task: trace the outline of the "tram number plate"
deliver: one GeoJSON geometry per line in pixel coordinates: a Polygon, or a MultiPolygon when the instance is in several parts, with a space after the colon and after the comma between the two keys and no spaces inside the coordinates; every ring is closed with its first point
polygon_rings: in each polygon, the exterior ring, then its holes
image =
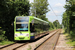
{"type": "Polygon", "coordinates": [[[22,35],[24,34],[19,34],[22,35]]]}

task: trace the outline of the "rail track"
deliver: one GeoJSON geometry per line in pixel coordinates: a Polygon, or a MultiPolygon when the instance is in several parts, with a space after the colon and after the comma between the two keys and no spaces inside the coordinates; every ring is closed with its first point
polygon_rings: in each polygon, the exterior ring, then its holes
{"type": "Polygon", "coordinates": [[[57,31],[48,38],[38,46],[33,50],[54,50],[59,38],[61,30],[59,30],[57,31]]]}
{"type": "MultiPolygon", "coordinates": [[[[1,47],[0,46],[0,50],[16,50],[24,46],[30,42],[19,43],[15,42],[16,43],[11,44],[1,47]]],[[[52,30],[54,31],[49,31],[49,33],[50,33],[58,30],[52,30]]],[[[48,32],[47,31],[47,33],[48,33],[48,32]]]]}
{"type": "Polygon", "coordinates": [[[0,50],[9,46],[16,44],[16,42],[8,45],[6,45],[2,47],[0,47],[0,50]]]}
{"type": "Polygon", "coordinates": [[[48,35],[48,34],[53,32],[58,30],[51,30],[53,31],[48,31],[44,33],[40,34],[35,37],[35,39],[37,39],[44,36],[48,35]]]}
{"type": "Polygon", "coordinates": [[[16,49],[21,47],[29,43],[30,42],[25,42],[27,43],[15,43],[4,46],[0,48],[0,50],[16,50],[16,49]]]}

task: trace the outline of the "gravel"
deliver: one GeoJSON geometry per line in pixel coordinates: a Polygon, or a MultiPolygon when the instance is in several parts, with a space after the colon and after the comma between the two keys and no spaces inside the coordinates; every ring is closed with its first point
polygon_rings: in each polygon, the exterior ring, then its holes
{"type": "Polygon", "coordinates": [[[74,46],[69,46],[68,44],[65,43],[69,40],[66,40],[66,35],[63,34],[63,30],[61,33],[57,44],[55,50],[73,50],[73,48],[72,47],[74,46]]]}

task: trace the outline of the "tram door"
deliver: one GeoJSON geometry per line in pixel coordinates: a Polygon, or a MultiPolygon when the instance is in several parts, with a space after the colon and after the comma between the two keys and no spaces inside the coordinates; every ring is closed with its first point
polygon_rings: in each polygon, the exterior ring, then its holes
{"type": "Polygon", "coordinates": [[[35,38],[35,36],[34,25],[33,26],[31,22],[30,24],[30,30],[31,34],[30,32],[31,36],[31,40],[34,40],[35,38]]]}

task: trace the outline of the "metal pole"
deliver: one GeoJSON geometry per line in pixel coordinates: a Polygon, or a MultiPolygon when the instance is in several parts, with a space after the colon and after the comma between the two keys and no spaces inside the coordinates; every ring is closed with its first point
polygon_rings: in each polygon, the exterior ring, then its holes
{"type": "MultiPolygon", "coordinates": [[[[36,7],[34,5],[34,7],[35,11],[34,9],[35,13],[35,18],[36,16],[36,7]]],[[[36,6],[35,2],[36,4],[36,0],[34,0],[34,3],[36,6]]]]}

